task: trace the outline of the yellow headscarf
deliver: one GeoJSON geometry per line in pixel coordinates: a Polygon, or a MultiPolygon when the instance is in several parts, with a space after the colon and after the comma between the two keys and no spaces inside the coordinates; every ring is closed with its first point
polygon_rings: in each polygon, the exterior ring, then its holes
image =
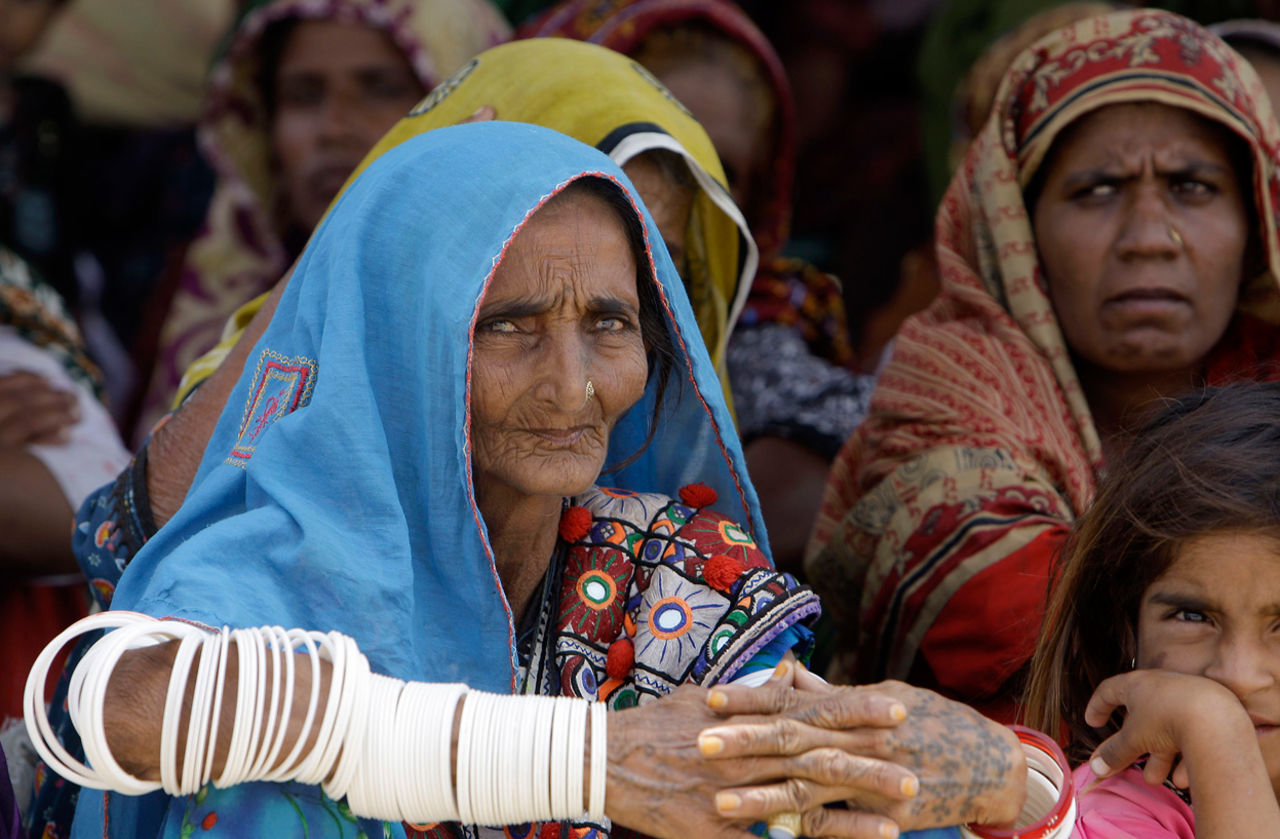
{"type": "Polygon", "coordinates": [[[481,53],[435,89],[378,143],[351,176],[353,180],[372,160],[406,140],[429,130],[462,122],[486,104],[496,109],[498,119],[530,123],[552,128],[604,152],[620,165],[646,151],[665,148],[682,156],[699,185],[687,233],[688,269],[684,278],[705,343],[724,380],[723,358],[731,326],[741,311],[759,257],[744,218],[728,194],[724,172],[709,137],[689,112],[646,70],[631,59],[604,47],[560,38],[538,38],[504,44],[481,53]]]}
{"type": "MultiPolygon", "coordinates": [[[[741,310],[758,262],[758,253],[742,215],[727,192],[725,175],[710,139],[690,114],[651,74],[629,58],[599,46],[558,38],[539,38],[505,44],[482,52],[439,85],[371,150],[352,175],[348,185],[377,157],[408,139],[435,128],[461,123],[483,106],[493,106],[500,120],[526,122],[552,128],[604,152],[621,165],[647,150],[668,149],[684,159],[698,185],[686,237],[687,267],[685,280],[701,332],[728,395],[724,359],[729,333],[741,310]]],[[[221,347],[229,348],[262,302],[257,299],[234,315],[221,347]]],[[[180,398],[198,381],[185,377],[180,398]]]]}

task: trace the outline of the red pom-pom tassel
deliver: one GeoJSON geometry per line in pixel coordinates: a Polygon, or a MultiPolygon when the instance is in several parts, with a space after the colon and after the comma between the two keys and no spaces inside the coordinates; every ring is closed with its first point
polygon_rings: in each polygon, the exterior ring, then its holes
{"type": "Polygon", "coordinates": [[[587,508],[580,506],[573,506],[566,509],[560,521],[558,530],[561,537],[566,541],[571,543],[576,542],[584,538],[591,528],[593,517],[587,508]]]}
{"type": "Polygon", "coordinates": [[[610,646],[607,654],[606,671],[610,679],[623,679],[629,674],[634,662],[634,644],[629,638],[621,637],[613,642],[610,646]]]}
{"type": "Polygon", "coordinates": [[[543,824],[539,834],[540,839],[559,839],[561,832],[561,824],[558,822],[548,822],[543,824]]]}
{"type": "Polygon", "coordinates": [[[718,497],[716,491],[703,483],[692,483],[680,488],[679,495],[682,501],[688,506],[696,508],[701,508],[709,506],[715,503],[718,497]]]}
{"type": "Polygon", "coordinates": [[[747,570],[747,566],[741,561],[724,554],[718,554],[709,558],[703,566],[702,571],[703,576],[708,585],[719,591],[727,593],[733,585],[747,570]]]}

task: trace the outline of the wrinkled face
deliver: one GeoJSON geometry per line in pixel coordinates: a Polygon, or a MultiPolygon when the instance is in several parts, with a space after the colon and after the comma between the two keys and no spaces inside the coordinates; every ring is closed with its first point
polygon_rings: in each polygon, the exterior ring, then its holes
{"type": "Polygon", "coordinates": [[[759,102],[733,68],[722,63],[703,61],[687,61],[653,68],[654,74],[689,111],[707,133],[723,166],[734,202],[747,213],[754,197],[755,184],[762,176],[770,150],[769,123],[761,114],[772,114],[767,102],[759,102]]]}
{"type": "Polygon", "coordinates": [[[627,162],[623,167],[658,227],[671,258],[681,276],[687,276],[685,259],[687,232],[693,205],[694,191],[673,182],[663,171],[660,165],[642,154],[627,162]]]}
{"type": "Polygon", "coordinates": [[[1236,306],[1250,235],[1246,197],[1231,158],[1225,131],[1181,109],[1152,104],[1108,106],[1085,116],[1057,141],[1033,213],[1033,225],[1052,302],[1068,345],[1079,358],[1103,370],[1124,373],[1164,373],[1195,369],[1224,333],[1236,306]]]}
{"type": "Polygon", "coordinates": [[[33,48],[54,16],[59,4],[53,0],[0,0],[0,72],[6,71],[20,58],[33,48]]]}
{"type": "Polygon", "coordinates": [[[271,143],[277,178],[289,224],[309,232],[319,222],[335,194],[371,147],[424,96],[422,86],[403,53],[384,32],[357,24],[309,20],[297,22],[282,50],[274,84],[276,108],[271,128],[271,143]]]}
{"type": "Polygon", "coordinates": [[[1216,533],[1194,539],[1181,547],[1168,570],[1144,591],[1138,614],[1138,666],[1156,668],[1208,677],[1232,690],[1252,719],[1273,785],[1280,795],[1280,541],[1260,534],[1216,533]]]}
{"type": "Polygon", "coordinates": [[[629,241],[614,209],[590,194],[572,193],[552,200],[529,219],[508,248],[482,300],[474,335],[471,403],[475,486],[479,499],[500,493],[564,497],[580,493],[592,486],[605,463],[610,433],[618,418],[642,396],[647,378],[646,350],[641,332],[636,265],[629,241]],[[587,395],[587,381],[595,393],[587,395]]]}

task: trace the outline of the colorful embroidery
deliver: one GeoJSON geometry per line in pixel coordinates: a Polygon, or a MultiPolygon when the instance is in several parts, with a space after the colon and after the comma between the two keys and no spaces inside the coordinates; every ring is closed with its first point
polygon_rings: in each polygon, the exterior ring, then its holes
{"type": "Polygon", "coordinates": [[[255,375],[255,384],[250,393],[236,441],[229,456],[224,462],[231,465],[243,467],[252,456],[262,435],[271,423],[307,404],[315,384],[316,366],[314,360],[299,356],[290,359],[269,349],[263,349],[255,375]]]}

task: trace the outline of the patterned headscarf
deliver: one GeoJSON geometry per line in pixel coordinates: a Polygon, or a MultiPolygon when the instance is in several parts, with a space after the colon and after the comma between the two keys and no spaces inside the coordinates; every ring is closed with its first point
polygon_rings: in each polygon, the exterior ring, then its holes
{"type": "MultiPolygon", "coordinates": [[[[860,678],[903,677],[910,671],[922,639],[952,594],[976,575],[1077,515],[1090,502],[1103,461],[1100,439],[1049,298],[1023,193],[1061,131],[1092,110],[1118,103],[1153,102],[1187,110],[1224,127],[1248,146],[1253,169],[1251,192],[1268,271],[1242,287],[1238,315],[1207,361],[1209,382],[1245,375],[1267,376],[1266,364],[1280,358],[1275,324],[1280,323],[1279,266],[1275,208],[1280,189],[1276,168],[1280,139],[1259,79],[1243,60],[1206,29],[1171,12],[1127,11],[1080,21],[1037,42],[1015,61],[1000,88],[993,112],[944,196],[936,224],[942,293],[930,308],[906,321],[873,400],[870,418],[845,446],[834,467],[806,563],[811,578],[857,654],[847,670],[860,678]]],[[[1022,664],[1011,660],[1004,671],[990,675],[997,685],[1022,664]]],[[[1027,619],[1028,644],[1034,644],[1036,614],[1027,619]]]]}
{"type": "Polygon", "coordinates": [[[270,164],[267,112],[260,88],[260,41],[268,26],[283,19],[318,19],[360,23],[385,31],[402,50],[424,88],[429,90],[473,55],[509,37],[509,27],[487,0],[262,0],[245,13],[226,40],[210,76],[208,97],[199,133],[202,148],[220,178],[200,236],[190,245],[178,288],[165,317],[156,360],[143,409],[144,427],[166,410],[184,369],[217,343],[229,315],[244,302],[270,289],[288,266],[288,256],[272,213],[274,190],[270,164]]]}

